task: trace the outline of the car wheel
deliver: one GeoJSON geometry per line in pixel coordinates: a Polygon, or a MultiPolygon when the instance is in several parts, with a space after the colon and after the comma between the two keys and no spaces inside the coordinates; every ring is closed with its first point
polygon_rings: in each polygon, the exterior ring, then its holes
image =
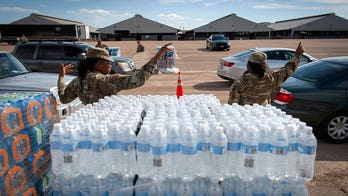
{"type": "Polygon", "coordinates": [[[209,50],[213,50],[212,44],[209,45],[209,50]]]}
{"type": "Polygon", "coordinates": [[[324,139],[331,143],[337,143],[335,144],[344,143],[348,141],[348,112],[338,112],[329,116],[321,123],[320,130],[320,136],[324,139]]]}

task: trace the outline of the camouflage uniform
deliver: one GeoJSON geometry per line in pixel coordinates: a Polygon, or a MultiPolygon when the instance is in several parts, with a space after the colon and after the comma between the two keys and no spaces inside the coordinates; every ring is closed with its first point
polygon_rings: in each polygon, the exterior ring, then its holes
{"type": "Polygon", "coordinates": [[[89,72],[86,76],[86,78],[81,81],[80,78],[75,78],[66,86],[63,78],[60,77],[58,80],[58,93],[61,103],[68,103],[79,97],[82,103],[86,104],[96,102],[100,99],[106,96],[116,95],[120,90],[130,89],[138,87],[144,85],[145,81],[149,79],[154,68],[156,64],[148,63],[139,70],[137,70],[130,76],[123,76],[111,75],[109,74],[105,75],[99,72],[89,72]]]}
{"type": "Polygon", "coordinates": [[[237,80],[234,83],[231,87],[228,102],[228,104],[238,103],[239,105],[252,104],[256,103],[262,105],[266,105],[271,103],[271,98],[270,96],[272,91],[279,87],[287,78],[291,76],[298,66],[300,61],[299,56],[296,56],[283,67],[278,70],[266,73],[263,78],[260,78],[256,75],[246,72],[237,80]]]}

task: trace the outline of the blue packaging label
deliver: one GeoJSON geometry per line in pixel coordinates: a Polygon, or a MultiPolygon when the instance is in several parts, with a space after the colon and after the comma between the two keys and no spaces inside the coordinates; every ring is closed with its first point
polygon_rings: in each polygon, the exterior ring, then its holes
{"type": "Polygon", "coordinates": [[[298,151],[298,143],[289,143],[288,150],[288,152],[294,152],[298,151]]]}
{"type": "Polygon", "coordinates": [[[150,144],[145,144],[137,143],[137,151],[140,152],[144,152],[142,153],[149,152],[150,152],[150,144]]]}
{"type": "Polygon", "coordinates": [[[62,144],[62,151],[65,152],[72,152],[76,149],[75,145],[71,144],[62,144]]]}
{"type": "Polygon", "coordinates": [[[314,155],[316,151],[316,146],[306,146],[302,144],[299,144],[298,147],[298,152],[304,154],[310,155],[314,155]]]}
{"type": "Polygon", "coordinates": [[[287,155],[288,150],[288,146],[280,146],[270,145],[270,151],[272,154],[279,155],[287,155]]]}
{"type": "Polygon", "coordinates": [[[100,152],[104,151],[108,149],[108,146],[106,144],[102,143],[91,143],[91,145],[92,151],[96,152],[100,152]]]}
{"type": "Polygon", "coordinates": [[[173,153],[180,152],[180,144],[167,144],[167,152],[173,153]]]}
{"type": "Polygon", "coordinates": [[[60,150],[61,144],[61,142],[59,141],[51,141],[50,144],[50,148],[53,150],[60,150]]]}
{"type": "Polygon", "coordinates": [[[123,142],[120,142],[120,150],[125,151],[134,151],[135,149],[135,144],[137,143],[133,142],[125,142],[127,143],[123,142]]]}
{"type": "Polygon", "coordinates": [[[223,193],[224,196],[237,196],[237,193],[233,192],[234,193],[223,193]]]}
{"type": "Polygon", "coordinates": [[[223,155],[226,149],[226,146],[221,146],[211,145],[211,152],[215,155],[223,155]]]}
{"type": "Polygon", "coordinates": [[[91,141],[79,141],[78,144],[79,149],[90,149],[91,147],[91,141]]]}
{"type": "Polygon", "coordinates": [[[199,142],[197,146],[199,152],[200,151],[209,151],[210,147],[210,143],[203,142],[199,142]]]}
{"type": "Polygon", "coordinates": [[[258,148],[259,151],[262,152],[268,152],[269,151],[269,147],[270,145],[266,143],[259,143],[258,148]]]}
{"type": "Polygon", "coordinates": [[[109,149],[114,149],[112,150],[119,149],[120,144],[119,143],[118,141],[109,141],[108,144],[109,149]]]}
{"type": "Polygon", "coordinates": [[[183,146],[182,144],[181,148],[182,150],[182,154],[187,155],[193,155],[197,153],[197,146],[183,146]]]}
{"type": "Polygon", "coordinates": [[[236,143],[228,142],[227,149],[229,151],[239,151],[241,146],[241,144],[240,143],[236,143]]]}
{"type": "Polygon", "coordinates": [[[166,152],[166,146],[151,146],[151,151],[152,155],[164,155],[166,152]]]}
{"type": "Polygon", "coordinates": [[[246,154],[256,154],[257,152],[257,150],[258,146],[256,145],[251,145],[241,144],[241,152],[245,153],[246,154]]]}

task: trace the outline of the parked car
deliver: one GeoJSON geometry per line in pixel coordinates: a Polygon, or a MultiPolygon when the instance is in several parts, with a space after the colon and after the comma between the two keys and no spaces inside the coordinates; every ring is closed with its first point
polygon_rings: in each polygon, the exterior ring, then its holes
{"type": "Polygon", "coordinates": [[[294,74],[283,83],[272,104],[281,109],[311,126],[316,130],[319,136],[333,143],[343,143],[348,141],[348,60],[348,56],[344,56],[342,57],[334,57],[322,59],[305,65],[297,69],[294,74]]]}
{"type": "MultiPolygon", "coordinates": [[[[58,111],[61,118],[69,114],[74,110],[81,106],[82,104],[80,100],[76,99],[72,102],[68,104],[62,104],[59,100],[57,92],[57,85],[58,75],[51,73],[46,73],[32,72],[25,66],[14,56],[10,52],[0,51],[0,95],[7,93],[30,92],[34,93],[38,92],[52,92],[55,96],[57,100],[58,104],[58,111]]],[[[67,75],[64,78],[67,83],[71,81],[75,77],[67,75]]]]}
{"type": "MultiPolygon", "coordinates": [[[[17,45],[12,52],[16,56],[27,66],[33,71],[55,73],[59,73],[61,63],[66,64],[70,63],[73,64],[75,69],[69,74],[77,75],[77,66],[81,60],[85,59],[89,48],[94,47],[86,43],[80,42],[29,42],[25,43],[21,43],[17,45]]],[[[133,70],[135,69],[135,65],[132,59],[126,57],[112,56],[116,63],[113,63],[112,72],[113,73],[129,74],[133,70]]]]}
{"type": "Polygon", "coordinates": [[[57,42],[49,41],[47,42],[32,42],[20,43],[16,45],[12,52],[19,59],[27,66],[33,71],[46,72],[55,73],[59,73],[61,63],[66,64],[70,63],[74,65],[75,70],[70,74],[77,75],[77,65],[81,60],[85,59],[88,49],[94,46],[85,43],[79,42],[57,42]]]}
{"type": "Polygon", "coordinates": [[[212,50],[216,49],[223,50],[230,50],[230,44],[229,39],[222,34],[211,34],[206,41],[206,49],[212,50]]]}
{"type": "MultiPolygon", "coordinates": [[[[227,57],[221,58],[219,64],[217,68],[217,75],[223,79],[230,80],[235,80],[239,78],[246,70],[247,61],[251,53],[257,51],[261,51],[267,54],[267,63],[269,66],[270,70],[278,69],[286,64],[295,54],[295,50],[287,48],[254,48],[252,49],[243,51],[232,55],[227,57]]],[[[301,57],[300,65],[301,65],[317,60],[317,59],[313,57],[308,54],[304,53],[301,57]]]]}

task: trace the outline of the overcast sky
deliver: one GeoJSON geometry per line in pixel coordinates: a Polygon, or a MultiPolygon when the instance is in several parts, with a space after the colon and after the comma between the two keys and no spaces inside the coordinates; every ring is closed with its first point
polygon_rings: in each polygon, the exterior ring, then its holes
{"type": "Polygon", "coordinates": [[[273,22],[290,19],[330,13],[334,13],[338,16],[343,18],[348,19],[348,0],[289,0],[285,1],[281,0],[92,0],[59,0],[55,1],[51,0],[0,0],[0,24],[7,24],[28,16],[33,13],[77,21],[98,28],[108,26],[132,17],[137,13],[148,19],[165,24],[178,29],[190,30],[201,26],[225,16],[235,13],[238,16],[257,23],[264,22],[273,22]]]}

